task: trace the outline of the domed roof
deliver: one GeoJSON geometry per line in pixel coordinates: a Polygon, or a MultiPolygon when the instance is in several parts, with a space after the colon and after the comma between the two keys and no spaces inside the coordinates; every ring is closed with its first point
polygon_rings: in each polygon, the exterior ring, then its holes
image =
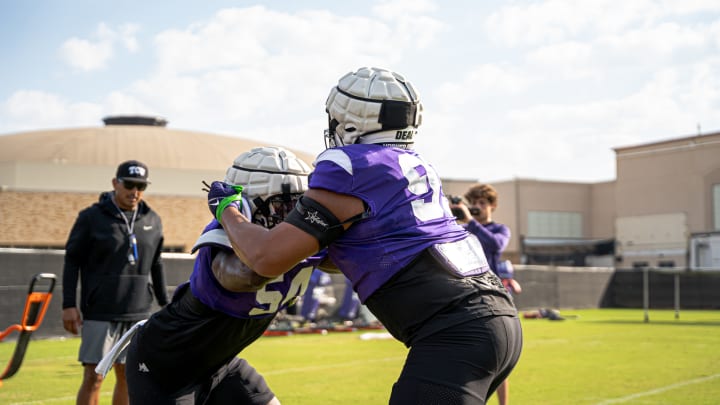
{"type": "MultiPolygon", "coordinates": [[[[29,161],[58,163],[76,165],[116,165],[124,160],[133,159],[139,160],[151,167],[183,169],[224,169],[241,153],[258,146],[269,146],[256,141],[233,137],[216,135],[207,133],[170,129],[162,127],[133,125],[112,125],[98,128],[77,128],[34,131],[0,136],[0,162],[29,161]]],[[[314,160],[313,155],[288,148],[308,163],[314,160]]]]}
{"type": "MultiPolygon", "coordinates": [[[[103,127],[75,128],[31,131],[0,136],[0,187],[19,189],[45,189],[51,191],[94,191],[107,189],[118,163],[133,159],[141,161],[148,166],[153,190],[165,193],[178,192],[183,195],[184,180],[203,177],[208,180],[221,180],[234,158],[253,147],[270,146],[257,141],[235,137],[199,132],[171,129],[161,126],[137,125],[108,125],[103,127]],[[165,187],[157,188],[160,178],[165,187]]],[[[314,161],[314,155],[288,148],[309,164],[314,161]]],[[[198,189],[196,182],[192,187],[193,192],[198,189]]]]}

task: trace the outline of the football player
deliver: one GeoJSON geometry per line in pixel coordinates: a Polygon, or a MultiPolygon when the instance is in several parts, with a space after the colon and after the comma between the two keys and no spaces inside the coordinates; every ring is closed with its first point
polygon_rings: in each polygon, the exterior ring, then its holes
{"type": "MultiPolygon", "coordinates": [[[[317,157],[308,189],[282,223],[270,230],[257,226],[233,204],[214,207],[240,259],[260,276],[275,277],[289,270],[299,261],[326,247],[331,260],[351,281],[361,300],[393,336],[410,348],[404,367],[392,390],[389,404],[483,404],[518,362],[522,347],[521,326],[512,299],[497,276],[491,271],[478,240],[457,224],[442,191],[440,178],[432,166],[412,149],[422,119],[422,105],[414,86],[400,74],[381,68],[363,68],[342,76],[327,98],[328,127],[326,134],[327,149],[317,157]]],[[[220,182],[214,182],[209,193],[209,199],[237,198],[233,189],[220,182]]]]}
{"type": "MultiPolygon", "coordinates": [[[[156,313],[140,326],[128,348],[126,372],[131,404],[229,404],[276,405],[281,404],[263,378],[246,360],[236,357],[242,350],[261,336],[279,311],[284,309],[305,292],[311,273],[324,257],[315,255],[299,261],[289,271],[278,277],[263,277],[250,272],[237,257],[221,225],[214,219],[205,229],[192,250],[198,252],[190,280],[177,288],[171,303],[156,313]]],[[[225,184],[243,185],[243,197],[233,202],[249,218],[264,229],[272,229],[282,223],[307,187],[310,166],[289,151],[276,147],[263,147],[241,154],[226,171],[225,184]]]]}

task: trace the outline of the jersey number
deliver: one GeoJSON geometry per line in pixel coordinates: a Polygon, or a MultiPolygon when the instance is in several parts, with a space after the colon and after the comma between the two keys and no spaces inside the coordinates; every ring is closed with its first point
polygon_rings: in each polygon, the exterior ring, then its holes
{"type": "Polygon", "coordinates": [[[444,217],[450,212],[447,200],[441,197],[441,181],[434,169],[418,157],[410,154],[401,154],[399,157],[399,165],[404,175],[408,182],[408,191],[417,196],[422,196],[430,191],[430,198],[421,198],[412,201],[412,208],[414,215],[418,220],[423,222],[444,217]]]}
{"type": "Polygon", "coordinates": [[[268,287],[274,284],[283,283],[287,274],[281,275],[267,284],[264,289],[256,292],[256,300],[262,307],[257,306],[250,311],[248,315],[252,316],[276,313],[283,306],[293,299],[304,294],[308,286],[313,266],[303,268],[294,276],[288,289],[285,294],[277,290],[269,290],[268,287]]]}

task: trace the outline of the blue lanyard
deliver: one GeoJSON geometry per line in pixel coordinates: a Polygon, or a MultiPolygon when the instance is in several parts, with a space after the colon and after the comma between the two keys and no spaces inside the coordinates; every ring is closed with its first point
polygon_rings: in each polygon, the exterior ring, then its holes
{"type": "Polygon", "coordinates": [[[128,258],[131,265],[136,264],[138,257],[138,250],[137,241],[136,237],[134,233],[134,226],[136,219],[138,209],[133,210],[133,213],[131,221],[129,221],[124,213],[118,206],[115,201],[113,196],[111,200],[121,217],[124,221],[126,225],[129,239],[130,246],[132,247],[132,254],[128,258]]]}

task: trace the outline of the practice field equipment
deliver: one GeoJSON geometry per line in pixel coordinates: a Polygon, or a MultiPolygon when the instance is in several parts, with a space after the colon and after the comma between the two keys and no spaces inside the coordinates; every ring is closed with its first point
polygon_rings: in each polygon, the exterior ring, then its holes
{"type": "Polygon", "coordinates": [[[147,320],[147,319],[136,322],[129,330],[127,330],[113,346],[109,352],[104,356],[95,368],[95,373],[105,378],[110,369],[112,368],[115,362],[122,352],[131,342],[132,338],[138,330],[147,320]]]}
{"type": "Polygon", "coordinates": [[[16,330],[19,334],[13,355],[4,371],[0,377],[0,386],[2,385],[2,381],[13,376],[19,369],[21,365],[32,334],[41,324],[49,305],[56,280],[55,274],[49,273],[39,273],[34,276],[30,283],[29,290],[25,305],[21,323],[13,325],[4,330],[0,335],[0,341],[16,330]],[[44,283],[37,283],[43,279],[44,283]]]}

